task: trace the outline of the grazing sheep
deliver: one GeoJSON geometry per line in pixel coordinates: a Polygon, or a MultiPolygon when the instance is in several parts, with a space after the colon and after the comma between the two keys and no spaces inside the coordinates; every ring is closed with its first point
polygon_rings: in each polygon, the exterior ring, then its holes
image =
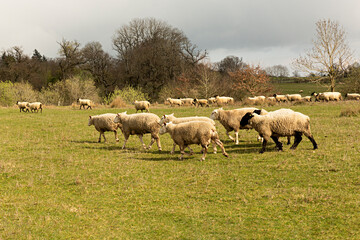
{"type": "Polygon", "coordinates": [[[360,94],[356,93],[346,93],[345,98],[348,100],[360,100],[360,94]]]}
{"type": "Polygon", "coordinates": [[[41,114],[42,112],[42,103],[38,102],[33,102],[31,103],[27,103],[27,107],[30,111],[31,109],[31,112],[36,112],[34,111],[38,112],[40,109],[41,114]]]}
{"type": "Polygon", "coordinates": [[[274,96],[277,102],[287,102],[288,100],[286,96],[287,95],[281,95],[276,94],[272,95],[274,96]]]}
{"type": "Polygon", "coordinates": [[[142,140],[143,134],[150,133],[151,135],[151,141],[147,149],[150,149],[153,143],[156,141],[159,151],[161,151],[161,145],[159,135],[160,123],[159,125],[160,118],[156,115],[152,113],[143,113],[127,114],[126,112],[122,112],[117,114],[114,120],[115,123],[121,123],[121,129],[125,139],[122,149],[124,149],[127,141],[130,135],[138,135],[138,136],[145,150],[146,146],[142,140]]]}
{"type": "Polygon", "coordinates": [[[171,122],[167,123],[163,123],[160,129],[160,134],[164,134],[168,132],[176,145],[179,145],[180,150],[181,154],[179,158],[181,160],[183,159],[183,155],[185,154],[184,150],[188,145],[195,144],[200,144],[202,147],[202,152],[203,154],[201,158],[202,162],[205,159],[210,142],[213,141],[221,148],[224,156],[228,157],[228,156],[222,143],[219,138],[218,134],[214,125],[210,123],[201,121],[192,121],[176,124],[171,122]]]}
{"type": "Polygon", "coordinates": [[[92,109],[92,104],[91,100],[87,99],[79,99],[81,98],[77,99],[77,101],[80,105],[80,111],[82,106],[85,110],[85,107],[86,105],[88,110],[89,108],[92,109]]]}
{"type": "Polygon", "coordinates": [[[300,101],[302,100],[302,96],[299,94],[287,94],[285,95],[287,99],[287,100],[291,102],[296,101],[300,101]]]}
{"type": "Polygon", "coordinates": [[[147,112],[149,112],[150,102],[146,101],[139,101],[135,100],[134,103],[136,111],[137,112],[139,110],[141,110],[142,113],[144,109],[147,112]]]}
{"type": "Polygon", "coordinates": [[[21,102],[17,101],[16,106],[17,104],[20,110],[21,113],[21,111],[25,112],[29,112],[29,110],[27,106],[27,104],[30,102],[21,102]]]}
{"type": "Polygon", "coordinates": [[[240,126],[240,122],[243,116],[248,112],[252,112],[258,108],[244,108],[229,110],[224,110],[221,108],[215,110],[211,113],[210,118],[213,120],[218,120],[224,127],[226,131],[227,136],[237,144],[239,144],[239,142],[238,133],[239,129],[249,129],[252,127],[248,126],[242,127],[240,126]],[[232,131],[235,131],[235,139],[228,133],[232,131]]]}
{"type": "Polygon", "coordinates": [[[302,101],[307,102],[311,102],[312,97],[310,96],[304,96],[306,97],[302,97],[302,101]]]}
{"type": "Polygon", "coordinates": [[[222,105],[232,104],[234,103],[234,99],[231,97],[227,97],[223,96],[221,97],[217,95],[215,97],[216,102],[218,106],[224,106],[222,105]]]}
{"type": "Polygon", "coordinates": [[[106,140],[104,132],[109,131],[115,132],[114,133],[116,142],[120,142],[117,134],[117,130],[120,126],[120,124],[114,122],[114,120],[116,116],[116,114],[111,113],[108,113],[104,114],[92,116],[89,116],[88,126],[94,125],[96,130],[101,133],[99,137],[98,142],[101,142],[101,137],[102,135],[104,139],[104,143],[106,140]]]}
{"type": "Polygon", "coordinates": [[[265,151],[267,142],[272,138],[276,145],[281,152],[282,149],[282,144],[278,140],[279,137],[290,136],[295,136],[294,144],[291,147],[291,149],[295,149],[302,140],[302,134],[309,138],[313,145],[314,150],[318,148],[318,147],[311,133],[310,126],[310,118],[307,116],[301,113],[286,109],[281,109],[276,111],[283,112],[281,113],[277,113],[275,111],[266,115],[260,115],[252,113],[246,113],[241,120],[240,125],[242,126],[246,126],[250,124],[259,134],[260,136],[264,138],[260,152],[261,154],[265,151]]]}
{"type": "Polygon", "coordinates": [[[327,101],[325,102],[332,101],[338,101],[342,100],[342,96],[340,92],[328,92],[318,93],[314,92],[310,95],[315,96],[316,101],[327,101]]]}
{"type": "Polygon", "coordinates": [[[193,103],[194,99],[192,98],[180,98],[180,99],[182,103],[182,105],[186,106],[190,106],[194,104],[193,103]]]}
{"type": "Polygon", "coordinates": [[[193,101],[193,104],[198,107],[198,106],[205,107],[209,107],[209,103],[207,99],[199,99],[195,98],[193,101]]]}
{"type": "Polygon", "coordinates": [[[173,108],[174,104],[175,105],[181,106],[182,105],[182,101],[179,99],[167,98],[166,102],[167,100],[173,108]]]}
{"type": "Polygon", "coordinates": [[[253,97],[249,97],[247,98],[247,102],[252,105],[254,105],[263,104],[265,101],[266,97],[264,96],[257,96],[253,97]]]}

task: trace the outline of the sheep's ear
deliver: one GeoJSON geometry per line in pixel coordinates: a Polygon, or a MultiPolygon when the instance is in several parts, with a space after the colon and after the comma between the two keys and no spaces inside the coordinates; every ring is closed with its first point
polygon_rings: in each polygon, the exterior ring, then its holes
{"type": "Polygon", "coordinates": [[[124,111],[126,112],[122,112],[125,114],[127,114],[127,111],[124,111]]]}
{"type": "Polygon", "coordinates": [[[261,109],[257,109],[252,112],[255,113],[259,115],[260,115],[262,110],[261,109]]]}
{"type": "Polygon", "coordinates": [[[174,113],[171,113],[173,114],[169,114],[172,116],[174,116],[174,113]]]}
{"type": "Polygon", "coordinates": [[[93,116],[89,116],[89,119],[93,118],[91,117],[93,116]]]}

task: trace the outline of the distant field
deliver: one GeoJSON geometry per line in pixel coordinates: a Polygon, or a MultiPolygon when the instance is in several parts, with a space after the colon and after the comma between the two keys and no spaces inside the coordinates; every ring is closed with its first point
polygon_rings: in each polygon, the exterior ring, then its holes
{"type": "Polygon", "coordinates": [[[275,92],[276,92],[284,94],[290,94],[299,93],[300,89],[304,91],[300,94],[303,96],[307,96],[314,92],[321,92],[328,91],[330,90],[326,87],[319,85],[315,83],[274,83],[275,88],[275,92]]]}
{"type": "MultiPolygon", "coordinates": [[[[269,144],[267,153],[259,154],[260,143],[256,141],[256,131],[240,131],[240,144],[236,145],[226,137],[224,128],[217,122],[217,128],[230,158],[224,158],[221,153],[215,155],[210,152],[204,162],[200,162],[200,146],[192,146],[196,154],[179,161],[178,147],[175,155],[170,155],[172,141],[169,135],[161,135],[162,152],[157,152],[156,143],[150,151],[141,150],[139,138],[131,136],[127,144],[128,150],[122,150],[123,137],[120,131],[120,143],[115,143],[113,133],[106,133],[108,143],[97,143],[98,134],[93,126],[87,127],[88,116],[109,112],[135,112],[133,108],[125,109],[97,108],[93,110],[78,110],[67,107],[51,108],[45,107],[42,114],[20,113],[17,108],[0,108],[0,141],[1,145],[0,172],[0,239],[360,239],[360,148],[359,139],[360,117],[339,117],[343,110],[360,109],[360,102],[342,102],[338,103],[316,103],[291,105],[259,106],[269,110],[288,107],[310,116],[312,132],[320,148],[314,152],[309,140],[305,136],[296,150],[292,151],[285,144],[283,152],[277,152],[273,143],[269,144]]],[[[173,108],[160,105],[150,110],[158,115],[174,113],[178,116],[209,116],[214,108],[173,108]]],[[[303,85],[304,94],[313,91],[303,85]]],[[[147,134],[143,139],[148,145],[150,138],[147,134]]],[[[285,92],[287,85],[278,85],[285,92]]]]}

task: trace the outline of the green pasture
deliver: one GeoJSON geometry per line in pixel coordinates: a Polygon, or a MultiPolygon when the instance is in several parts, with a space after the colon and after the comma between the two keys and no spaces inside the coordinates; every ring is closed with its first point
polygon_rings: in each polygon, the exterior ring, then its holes
{"type": "Polygon", "coordinates": [[[328,91],[330,90],[326,87],[312,82],[307,82],[303,83],[274,83],[274,89],[276,93],[285,94],[294,94],[299,93],[303,96],[308,96],[312,94],[310,93],[317,92],[323,92],[328,91]],[[302,90],[302,92],[299,91],[302,90]]]}
{"type": "MultiPolygon", "coordinates": [[[[360,102],[340,102],[266,106],[259,106],[269,110],[288,107],[310,116],[313,135],[319,146],[318,150],[313,151],[311,142],[305,137],[296,150],[292,151],[285,144],[283,152],[276,152],[274,143],[268,144],[268,151],[263,154],[258,153],[261,147],[255,131],[240,130],[240,144],[236,145],[227,138],[224,128],[217,122],[218,132],[230,156],[226,159],[220,152],[215,155],[210,150],[205,162],[200,161],[200,146],[193,146],[195,154],[179,161],[179,149],[171,156],[172,140],[168,134],[161,136],[162,152],[158,151],[155,143],[150,151],[142,150],[138,136],[130,136],[126,150],[122,150],[123,138],[120,130],[120,143],[115,143],[113,132],[106,133],[108,143],[97,143],[98,134],[93,126],[87,127],[88,116],[110,112],[115,113],[125,111],[135,113],[134,108],[124,109],[98,108],[91,110],[80,110],[67,107],[44,107],[43,113],[20,113],[16,107],[0,108],[0,239],[360,239],[360,146],[359,141],[360,117],[340,117],[341,112],[353,109],[360,110],[360,102]]],[[[215,107],[205,108],[182,107],[178,108],[160,105],[151,108],[151,112],[158,115],[174,113],[177,117],[190,116],[208,116],[215,107]]],[[[151,136],[146,135],[143,140],[148,144],[151,136]]],[[[242,107],[238,105],[227,109],[242,107]]]]}

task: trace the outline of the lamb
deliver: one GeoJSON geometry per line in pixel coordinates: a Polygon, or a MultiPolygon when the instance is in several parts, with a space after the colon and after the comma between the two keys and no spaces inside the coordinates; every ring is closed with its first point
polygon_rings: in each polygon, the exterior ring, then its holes
{"type": "Polygon", "coordinates": [[[286,95],[281,95],[276,94],[272,95],[274,96],[277,102],[287,102],[288,99],[287,99],[286,95]]]}
{"type": "Polygon", "coordinates": [[[17,101],[16,104],[16,106],[17,104],[20,110],[21,113],[21,111],[25,112],[29,112],[29,110],[27,106],[27,104],[30,102],[21,102],[17,101]]]}
{"type": "Polygon", "coordinates": [[[156,115],[152,113],[141,113],[129,114],[129,116],[126,111],[117,114],[114,120],[115,123],[121,123],[121,129],[125,139],[122,149],[125,149],[126,143],[130,135],[138,135],[144,149],[146,149],[146,145],[144,143],[142,138],[143,134],[150,133],[151,135],[151,141],[147,149],[150,149],[153,143],[156,141],[159,152],[162,150],[159,136],[160,124],[159,125],[160,118],[156,115]]]}
{"type": "Polygon", "coordinates": [[[88,110],[89,108],[92,109],[92,104],[91,100],[87,99],[79,99],[81,98],[77,99],[77,101],[80,105],[80,111],[82,106],[85,110],[85,107],[86,105],[88,110]]]}
{"type": "Polygon", "coordinates": [[[121,128],[120,124],[114,122],[114,120],[116,116],[116,114],[111,113],[108,113],[104,114],[92,116],[89,116],[88,125],[89,126],[94,125],[96,130],[101,133],[99,137],[98,142],[101,142],[101,137],[102,135],[104,139],[104,143],[106,140],[104,132],[109,131],[115,132],[114,133],[116,142],[120,142],[117,134],[117,130],[119,127],[121,128]]]}
{"type": "Polygon", "coordinates": [[[31,103],[27,103],[27,105],[26,105],[29,110],[31,110],[31,112],[36,112],[34,111],[38,112],[40,109],[41,114],[42,112],[42,103],[38,102],[33,102],[31,103]]]}
{"type": "Polygon", "coordinates": [[[360,100],[360,94],[356,93],[346,93],[345,96],[346,99],[349,100],[360,100]]]}
{"type": "Polygon", "coordinates": [[[234,103],[234,99],[231,97],[227,97],[223,96],[221,97],[217,95],[216,97],[215,95],[215,99],[218,106],[222,106],[228,104],[232,104],[234,103]]]}
{"type": "Polygon", "coordinates": [[[207,99],[199,99],[195,98],[193,101],[193,103],[195,106],[199,106],[203,107],[206,106],[204,107],[209,107],[209,103],[207,99]]]}
{"type": "Polygon", "coordinates": [[[166,102],[167,100],[170,104],[172,106],[176,105],[181,106],[182,105],[182,101],[179,99],[167,98],[166,102]]]}
{"type": "Polygon", "coordinates": [[[207,153],[208,147],[211,141],[214,141],[222,150],[224,156],[228,157],[222,142],[220,140],[218,134],[214,125],[208,122],[198,121],[190,121],[192,122],[187,122],[176,124],[171,122],[167,123],[163,123],[160,129],[160,134],[164,134],[168,132],[176,145],[179,145],[180,150],[181,154],[179,158],[181,160],[183,159],[183,155],[185,154],[184,150],[188,145],[195,144],[200,144],[202,147],[202,152],[203,154],[200,160],[204,161],[207,153]]]}
{"type": "Polygon", "coordinates": [[[239,144],[238,133],[239,129],[249,129],[252,127],[250,126],[246,126],[242,127],[240,126],[240,122],[243,116],[248,112],[252,112],[258,108],[244,108],[229,110],[223,110],[223,108],[218,108],[220,109],[216,109],[211,113],[210,118],[214,120],[219,120],[219,122],[223,125],[226,130],[226,132],[227,136],[237,144],[239,144]],[[235,131],[235,139],[228,133],[232,131],[235,131]]]}
{"type": "Polygon", "coordinates": [[[318,93],[314,92],[310,95],[315,96],[316,101],[320,101],[320,100],[328,102],[329,101],[338,101],[342,100],[342,96],[340,92],[328,92],[318,93]]]}
{"type": "Polygon", "coordinates": [[[287,100],[291,102],[296,101],[300,101],[302,100],[302,96],[299,94],[287,94],[285,95],[287,99],[287,100]]]}
{"type": "Polygon", "coordinates": [[[147,112],[149,112],[150,102],[146,101],[139,101],[135,100],[134,103],[136,111],[137,112],[139,110],[141,110],[142,113],[144,109],[147,112]]]}
{"type": "Polygon", "coordinates": [[[279,150],[282,151],[282,144],[278,140],[279,137],[288,136],[295,136],[294,144],[291,147],[291,149],[295,149],[302,140],[302,134],[309,138],[313,145],[314,150],[318,148],[318,146],[311,133],[310,126],[310,119],[308,116],[301,113],[286,109],[281,109],[265,115],[260,115],[252,113],[246,113],[241,120],[240,125],[242,126],[246,126],[250,124],[264,139],[262,145],[261,153],[265,152],[267,142],[272,138],[276,145],[279,150]]]}

